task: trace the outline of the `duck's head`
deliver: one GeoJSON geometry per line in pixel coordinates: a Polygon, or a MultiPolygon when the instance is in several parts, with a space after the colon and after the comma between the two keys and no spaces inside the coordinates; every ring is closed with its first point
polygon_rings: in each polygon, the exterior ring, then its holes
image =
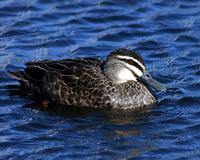
{"type": "Polygon", "coordinates": [[[105,75],[109,78],[115,83],[119,84],[124,83],[128,81],[139,81],[143,83],[145,83],[154,88],[159,90],[166,91],[166,90],[165,86],[161,84],[161,83],[154,79],[152,77],[149,73],[142,57],[133,51],[132,50],[121,48],[123,49],[119,49],[112,52],[110,54],[107,58],[106,62],[105,63],[103,71],[105,75]]]}

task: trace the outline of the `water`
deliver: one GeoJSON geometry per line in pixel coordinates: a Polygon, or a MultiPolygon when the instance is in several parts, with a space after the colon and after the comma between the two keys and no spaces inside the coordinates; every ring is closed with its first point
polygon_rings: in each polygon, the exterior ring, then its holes
{"type": "Polygon", "coordinates": [[[58,1],[36,0],[29,1],[23,0],[0,0],[0,7],[0,159],[99,159],[151,159],[172,160],[199,159],[200,153],[200,73],[200,1],[196,0],[154,0],[150,1],[146,0],[135,1],[129,0],[120,1],[104,0],[95,1],[91,0],[58,1]],[[19,96],[9,96],[9,85],[13,91],[15,85],[19,85],[16,81],[5,75],[5,68],[10,68],[14,70],[21,70],[26,62],[47,59],[57,59],[79,57],[106,57],[109,52],[120,47],[126,47],[138,51],[143,57],[150,71],[160,81],[168,86],[169,90],[165,93],[157,93],[159,103],[145,113],[137,115],[133,114],[126,115],[93,111],[79,112],[74,111],[62,112],[46,109],[33,101],[29,97],[19,96]]]}

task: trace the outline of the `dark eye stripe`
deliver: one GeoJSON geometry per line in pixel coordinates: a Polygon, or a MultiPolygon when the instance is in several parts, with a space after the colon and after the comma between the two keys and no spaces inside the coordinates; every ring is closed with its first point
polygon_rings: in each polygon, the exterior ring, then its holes
{"type": "Polygon", "coordinates": [[[120,60],[125,62],[129,64],[130,65],[134,66],[139,69],[139,70],[143,72],[144,70],[138,63],[130,59],[127,59],[119,58],[120,60]]]}
{"type": "Polygon", "coordinates": [[[141,56],[136,54],[132,54],[132,57],[140,62],[141,62],[141,64],[145,66],[144,62],[141,56]]]}

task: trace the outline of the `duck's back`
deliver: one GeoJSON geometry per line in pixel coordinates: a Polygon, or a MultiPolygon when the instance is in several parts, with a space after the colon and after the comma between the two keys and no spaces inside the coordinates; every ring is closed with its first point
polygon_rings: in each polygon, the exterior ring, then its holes
{"type": "Polygon", "coordinates": [[[47,98],[47,97],[53,100],[57,101],[62,104],[75,105],[86,105],[91,104],[92,100],[94,104],[98,102],[100,97],[102,97],[103,91],[107,85],[107,84],[112,82],[103,74],[101,69],[103,62],[102,60],[90,58],[86,59],[69,59],[57,61],[51,61],[29,62],[25,65],[27,66],[23,71],[15,72],[9,72],[12,76],[19,80],[23,89],[28,89],[31,93],[35,95],[40,96],[47,98]]]}

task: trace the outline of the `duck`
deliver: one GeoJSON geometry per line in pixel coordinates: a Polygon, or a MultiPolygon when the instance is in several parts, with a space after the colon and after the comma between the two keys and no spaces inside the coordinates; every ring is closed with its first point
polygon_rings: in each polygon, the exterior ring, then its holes
{"type": "Polygon", "coordinates": [[[67,106],[91,107],[94,108],[106,108],[129,109],[136,109],[155,104],[157,100],[153,91],[153,89],[162,91],[166,91],[166,87],[155,79],[150,75],[142,57],[134,51],[124,48],[119,48],[119,49],[112,51],[105,60],[97,58],[79,58],[56,60],[46,60],[35,62],[27,62],[26,67],[22,70],[13,72],[8,70],[8,74],[13,78],[19,81],[22,89],[26,89],[30,93],[37,97],[42,97],[49,100],[48,101],[67,106]]]}

